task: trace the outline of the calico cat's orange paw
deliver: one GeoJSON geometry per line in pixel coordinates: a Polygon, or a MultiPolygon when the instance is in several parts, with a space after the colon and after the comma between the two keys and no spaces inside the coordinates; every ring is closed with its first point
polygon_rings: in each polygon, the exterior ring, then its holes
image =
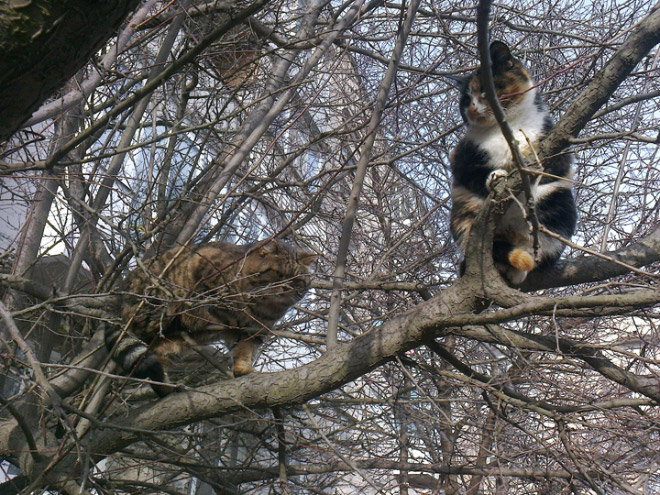
{"type": "Polygon", "coordinates": [[[534,268],[535,264],[534,260],[530,253],[522,249],[517,248],[513,250],[508,254],[508,258],[510,265],[519,270],[527,272],[531,271],[534,268]]]}

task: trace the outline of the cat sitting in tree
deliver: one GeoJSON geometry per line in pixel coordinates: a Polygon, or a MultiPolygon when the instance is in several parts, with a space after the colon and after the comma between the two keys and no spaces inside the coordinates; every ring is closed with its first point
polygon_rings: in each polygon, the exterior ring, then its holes
{"type": "MultiPolygon", "coordinates": [[[[481,86],[479,68],[461,82],[460,112],[467,127],[466,135],[452,152],[451,167],[453,178],[450,222],[452,234],[464,254],[472,226],[491,188],[491,181],[512,171],[515,167],[510,149],[494,117],[481,86]]],[[[508,45],[495,40],[490,46],[493,75],[497,96],[523,155],[529,161],[534,159],[530,146],[535,147],[552,128],[553,123],[540,93],[522,63],[513,57],[508,45]]],[[[539,250],[535,257],[533,235],[519,205],[514,202],[499,219],[494,232],[493,256],[497,269],[513,286],[522,283],[530,271],[545,269],[555,264],[564,248],[564,244],[559,240],[539,232],[539,250]]],[[[540,225],[568,240],[573,235],[576,226],[577,212],[571,188],[572,169],[572,154],[562,153],[543,162],[544,175],[531,177],[533,197],[540,225]]]]}

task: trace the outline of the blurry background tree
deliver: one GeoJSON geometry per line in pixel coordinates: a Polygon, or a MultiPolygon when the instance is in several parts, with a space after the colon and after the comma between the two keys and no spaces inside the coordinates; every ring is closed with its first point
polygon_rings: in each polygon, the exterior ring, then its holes
{"type": "MultiPolygon", "coordinates": [[[[120,6],[75,46],[76,56],[54,44],[40,54],[47,67],[81,68],[74,76],[35,69],[57,92],[43,91],[8,121],[6,101],[25,99],[14,84],[0,87],[5,142],[0,142],[0,193],[2,364],[0,493],[335,494],[376,493],[419,494],[651,494],[660,492],[660,356],[658,271],[660,258],[659,71],[660,10],[646,0],[508,2],[493,7],[490,36],[506,41],[534,74],[560,125],[541,150],[550,154],[569,141],[576,154],[575,190],[580,210],[579,230],[557,273],[529,279],[522,293],[506,288],[487,262],[483,271],[457,280],[458,252],[449,235],[449,154],[462,134],[456,91],[446,76],[464,76],[477,65],[475,6],[469,2],[429,1],[234,0],[165,2],[146,0],[120,6]],[[173,376],[186,390],[158,401],[148,388],[119,376],[105,362],[101,322],[118,320],[112,287],[138,260],[189,240],[246,243],[278,236],[318,254],[311,293],[279,323],[256,363],[258,374],[228,379],[226,349],[221,345],[175,363],[173,376]],[[125,15],[126,19],[98,51],[103,35],[125,15]],[[85,66],[68,63],[94,52],[85,66]]],[[[16,48],[18,56],[0,58],[0,75],[28,63],[16,37],[3,35],[0,46],[16,48]]],[[[100,2],[68,2],[84,13],[100,2]]],[[[12,26],[13,19],[0,9],[0,26],[12,26]]],[[[51,26],[47,44],[60,40],[61,32],[51,26]]],[[[42,15],[57,27],[64,17],[42,15]]],[[[489,251],[476,242],[473,257],[489,251]]]]}

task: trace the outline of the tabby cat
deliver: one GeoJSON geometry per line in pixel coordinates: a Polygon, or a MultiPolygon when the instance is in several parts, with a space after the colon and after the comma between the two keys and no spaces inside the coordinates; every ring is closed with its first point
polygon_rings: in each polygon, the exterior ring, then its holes
{"type": "MultiPolygon", "coordinates": [[[[122,312],[123,326],[106,331],[106,346],[114,352],[114,360],[133,376],[165,383],[169,358],[178,355],[190,344],[207,344],[223,340],[232,347],[233,371],[236,376],[248,374],[253,371],[252,362],[255,353],[267,333],[289,308],[301,299],[309,286],[309,268],[316,255],[297,249],[282,241],[274,240],[262,245],[236,245],[223,242],[215,242],[172,249],[144,263],[147,271],[140,267],[131,272],[124,282],[125,290],[122,296],[122,312]]],[[[152,386],[160,397],[172,391],[172,386],[152,386]]]]}
{"type": "MultiPolygon", "coordinates": [[[[452,235],[464,253],[472,225],[490,190],[492,179],[506,174],[515,168],[509,147],[494,117],[481,88],[479,68],[473,74],[462,81],[460,107],[462,117],[467,126],[466,134],[452,153],[451,166],[453,177],[450,223],[452,235]]],[[[529,161],[534,159],[528,140],[534,147],[552,128],[553,122],[533,81],[521,62],[513,57],[508,46],[496,40],[490,46],[493,76],[497,95],[523,155],[529,161]]],[[[536,260],[533,251],[533,237],[520,207],[514,202],[500,219],[495,229],[493,256],[497,268],[508,281],[515,285],[521,284],[531,270],[550,268],[557,261],[565,245],[561,241],[539,232],[539,251],[536,260]]],[[[576,226],[577,212],[571,188],[572,158],[571,153],[563,153],[543,163],[545,174],[533,180],[533,195],[539,222],[549,230],[567,239],[573,235],[576,226]]]]}

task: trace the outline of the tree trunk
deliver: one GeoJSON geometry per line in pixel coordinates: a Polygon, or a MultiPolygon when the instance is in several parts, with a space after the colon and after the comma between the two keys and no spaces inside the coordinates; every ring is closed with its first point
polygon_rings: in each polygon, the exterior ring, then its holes
{"type": "Polygon", "coordinates": [[[0,142],[10,137],[40,104],[54,93],[86,63],[95,51],[107,41],[122,21],[138,2],[134,0],[119,0],[99,2],[71,0],[60,2],[50,0],[38,2],[6,1],[0,8],[0,111],[3,117],[0,123],[0,142]]]}

